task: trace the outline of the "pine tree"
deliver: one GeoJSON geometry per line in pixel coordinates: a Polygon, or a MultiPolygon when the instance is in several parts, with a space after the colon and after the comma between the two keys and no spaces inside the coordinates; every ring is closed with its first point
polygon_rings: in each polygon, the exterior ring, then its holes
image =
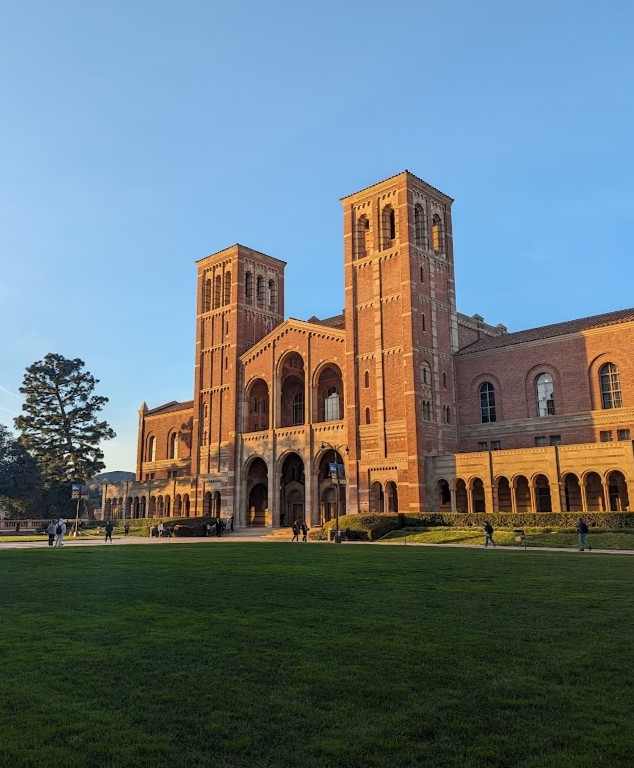
{"type": "Polygon", "coordinates": [[[35,362],[27,368],[20,391],[27,397],[22,407],[24,414],[15,419],[15,425],[20,433],[20,442],[34,457],[48,485],[59,483],[86,482],[105,467],[99,445],[102,440],[114,438],[115,434],[106,421],[98,421],[97,415],[108,401],[106,397],[93,394],[98,381],[89,372],[84,370],[84,362],[78,358],[70,360],[58,354],[48,354],[43,360],[35,362]]]}

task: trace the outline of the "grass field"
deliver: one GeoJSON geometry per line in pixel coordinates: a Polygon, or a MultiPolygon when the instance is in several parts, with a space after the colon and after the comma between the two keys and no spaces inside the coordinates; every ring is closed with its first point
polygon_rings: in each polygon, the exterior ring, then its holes
{"type": "MultiPolygon", "coordinates": [[[[464,545],[482,545],[484,540],[484,531],[478,528],[433,527],[426,529],[401,529],[390,532],[381,540],[404,543],[426,543],[464,545]]],[[[527,547],[578,548],[578,539],[574,530],[561,529],[524,528],[527,547]]],[[[634,550],[634,530],[628,529],[609,530],[591,529],[587,536],[588,542],[593,549],[622,550],[634,550]]],[[[515,539],[513,530],[495,530],[494,539],[499,546],[521,546],[515,539]]]]}
{"type": "Polygon", "coordinates": [[[626,556],[395,547],[232,543],[225,545],[134,546],[2,551],[0,618],[0,766],[10,768],[143,767],[164,768],[296,766],[492,768],[585,768],[633,766],[633,558],[626,556]]]}

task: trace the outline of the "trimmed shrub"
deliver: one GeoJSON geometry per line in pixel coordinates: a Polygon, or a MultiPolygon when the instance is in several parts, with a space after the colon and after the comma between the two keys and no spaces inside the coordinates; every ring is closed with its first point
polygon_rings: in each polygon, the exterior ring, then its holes
{"type": "MultiPolygon", "coordinates": [[[[575,529],[579,516],[582,516],[590,528],[614,529],[634,528],[634,513],[597,512],[585,513],[478,513],[474,514],[437,512],[439,513],[391,513],[346,515],[339,518],[340,531],[346,531],[347,540],[374,541],[397,529],[416,529],[438,527],[474,528],[482,529],[487,520],[497,529],[531,528],[536,529],[575,529]]],[[[329,531],[334,529],[336,523],[331,520],[309,534],[314,540],[326,540],[329,536],[329,531]]]]}
{"type": "Polygon", "coordinates": [[[429,527],[438,526],[461,527],[482,527],[487,520],[496,528],[521,528],[525,527],[538,528],[575,528],[579,517],[582,516],[588,526],[605,529],[634,528],[634,512],[593,512],[581,513],[577,512],[555,513],[507,513],[509,512],[467,514],[463,513],[440,513],[401,514],[400,527],[429,527]]]}

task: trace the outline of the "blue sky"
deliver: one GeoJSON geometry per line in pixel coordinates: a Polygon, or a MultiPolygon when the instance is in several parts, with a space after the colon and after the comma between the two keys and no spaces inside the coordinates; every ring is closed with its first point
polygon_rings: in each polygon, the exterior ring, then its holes
{"type": "Polygon", "coordinates": [[[286,261],[286,314],[298,318],[337,314],[343,306],[341,197],[407,168],[456,199],[453,210],[458,310],[516,330],[632,306],[634,79],[634,6],[631,2],[426,0],[287,2],[110,1],[101,3],[9,0],[0,6],[0,318],[3,331],[0,361],[0,422],[11,427],[22,406],[18,391],[26,367],[50,352],[82,358],[110,401],[103,413],[119,436],[104,445],[108,469],[134,469],[138,407],[193,397],[195,261],[237,241],[286,261]]]}

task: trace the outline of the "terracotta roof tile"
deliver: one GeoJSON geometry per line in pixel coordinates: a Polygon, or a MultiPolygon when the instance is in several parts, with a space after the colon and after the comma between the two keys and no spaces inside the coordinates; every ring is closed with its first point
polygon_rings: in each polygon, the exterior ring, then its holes
{"type": "Polygon", "coordinates": [[[172,401],[147,411],[147,415],[157,415],[172,412],[190,409],[193,408],[193,400],[182,402],[172,401]]]}
{"type": "Polygon", "coordinates": [[[344,314],[340,314],[329,318],[320,319],[315,316],[313,316],[306,321],[307,322],[333,328],[341,329],[345,329],[345,318],[344,314]]]}
{"type": "Polygon", "coordinates": [[[505,333],[498,336],[487,336],[460,350],[457,354],[462,355],[489,350],[566,335],[578,333],[588,330],[630,321],[634,321],[634,308],[630,308],[574,320],[562,322],[526,330],[510,333],[505,333]]]}

